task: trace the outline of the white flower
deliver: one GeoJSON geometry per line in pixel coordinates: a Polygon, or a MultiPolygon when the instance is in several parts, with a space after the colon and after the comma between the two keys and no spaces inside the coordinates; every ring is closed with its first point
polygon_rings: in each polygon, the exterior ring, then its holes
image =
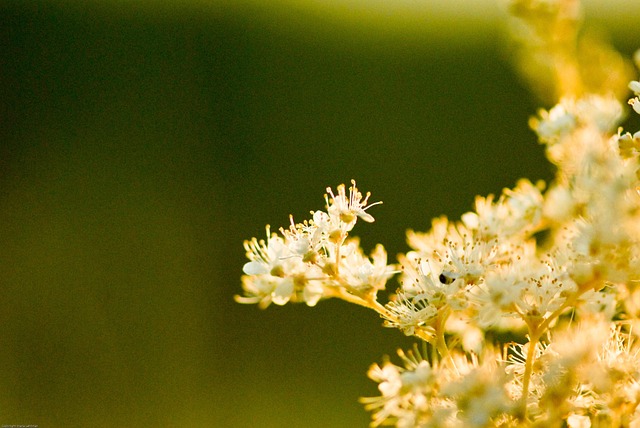
{"type": "Polygon", "coordinates": [[[573,101],[565,99],[548,111],[540,109],[538,113],[539,119],[534,118],[530,120],[530,125],[538,135],[542,142],[554,142],[567,135],[573,131],[577,124],[577,119],[573,111],[573,101]]]}
{"type": "Polygon", "coordinates": [[[624,112],[619,102],[614,97],[604,97],[596,95],[590,95],[577,100],[564,97],[558,104],[548,111],[538,110],[539,118],[531,118],[530,123],[531,127],[537,132],[541,142],[552,144],[559,142],[574,131],[579,126],[592,126],[601,132],[612,132],[624,116],[624,112]]]}
{"type": "Polygon", "coordinates": [[[280,230],[285,239],[286,244],[291,254],[300,257],[304,262],[321,263],[319,259],[326,257],[326,253],[325,246],[329,244],[323,231],[313,220],[295,225],[292,216],[290,218],[290,227],[286,231],[283,227],[280,230]]]}
{"type": "Polygon", "coordinates": [[[516,402],[508,394],[506,385],[510,378],[501,367],[496,366],[495,361],[490,358],[485,358],[486,363],[478,367],[474,367],[457,381],[450,383],[442,388],[442,393],[456,402],[459,411],[458,418],[462,420],[465,427],[482,427],[495,426],[492,422],[495,418],[516,408],[516,402]]]}
{"type": "Polygon", "coordinates": [[[369,258],[363,255],[358,239],[352,239],[344,244],[341,248],[341,259],[339,268],[340,276],[343,282],[348,285],[348,290],[357,292],[355,294],[363,294],[371,291],[375,292],[384,289],[387,281],[392,275],[396,273],[395,266],[391,265],[387,265],[387,254],[382,245],[377,245],[369,258]]]}
{"type": "Polygon", "coordinates": [[[307,263],[297,254],[293,253],[286,240],[275,234],[270,234],[270,230],[267,225],[267,239],[258,241],[255,237],[250,241],[245,241],[245,247],[249,261],[242,267],[245,274],[242,279],[245,296],[236,296],[236,300],[241,303],[258,303],[264,308],[273,302],[278,305],[283,305],[292,300],[296,301],[303,300],[310,306],[315,305],[323,295],[324,289],[317,281],[325,277],[318,266],[307,263]]]}
{"type": "Polygon", "coordinates": [[[349,187],[349,196],[346,195],[346,189],[344,184],[337,186],[337,195],[334,194],[331,188],[327,188],[327,192],[332,198],[326,197],[328,214],[332,217],[341,221],[346,227],[347,232],[352,229],[358,217],[367,222],[373,222],[374,218],[365,211],[373,205],[381,204],[378,202],[372,204],[368,204],[369,193],[363,198],[362,194],[357,189],[355,180],[351,180],[352,186],[349,187]]]}
{"type": "Polygon", "coordinates": [[[445,283],[460,277],[465,283],[476,283],[488,266],[494,262],[498,247],[497,243],[493,240],[489,242],[478,239],[470,239],[466,237],[464,243],[447,242],[444,252],[438,254],[436,261],[440,262],[442,274],[446,279],[439,281],[445,283]]]}
{"type": "Polygon", "coordinates": [[[425,293],[415,295],[407,294],[401,291],[397,295],[395,299],[385,304],[390,316],[386,316],[385,326],[398,328],[407,335],[415,335],[418,330],[428,333],[434,330],[430,325],[437,315],[437,309],[429,300],[430,296],[425,293]]]}
{"type": "Polygon", "coordinates": [[[448,318],[445,326],[446,332],[460,338],[463,350],[470,353],[480,354],[485,346],[485,332],[477,326],[469,322],[468,314],[457,312],[453,312],[448,318]]]}
{"type": "Polygon", "coordinates": [[[616,313],[617,297],[614,291],[606,289],[601,291],[589,290],[580,296],[581,307],[580,309],[587,313],[599,316],[606,320],[611,320],[616,313]]]}
{"type": "Polygon", "coordinates": [[[613,137],[616,142],[620,150],[620,154],[623,158],[628,159],[638,158],[637,157],[640,151],[640,131],[633,134],[628,132],[624,133],[623,132],[622,128],[620,128],[617,135],[613,137]]]}
{"type": "Polygon", "coordinates": [[[545,195],[543,210],[543,213],[545,217],[559,223],[569,220],[575,212],[576,206],[576,202],[569,188],[561,185],[556,185],[548,190],[545,195]]]}
{"type": "Polygon", "coordinates": [[[450,236],[455,233],[455,224],[450,224],[446,216],[442,216],[431,220],[431,229],[428,233],[418,232],[411,230],[407,231],[407,238],[408,244],[420,254],[428,256],[442,248],[444,242],[451,239],[450,236]]]}
{"type": "Polygon", "coordinates": [[[316,229],[315,234],[318,234],[322,241],[336,245],[340,245],[344,239],[345,235],[345,227],[343,222],[336,216],[331,216],[323,211],[316,211],[312,212],[313,219],[310,221],[316,229]]]}
{"type": "Polygon", "coordinates": [[[244,245],[247,257],[250,261],[243,266],[243,272],[248,275],[270,274],[274,276],[283,276],[284,273],[282,265],[283,260],[287,259],[291,254],[283,239],[275,234],[270,234],[270,227],[266,226],[267,237],[266,241],[262,240],[258,241],[255,237],[250,241],[245,241],[244,245]]]}
{"type": "Polygon", "coordinates": [[[574,104],[576,113],[582,124],[590,126],[595,126],[600,132],[605,133],[612,132],[624,117],[624,111],[619,101],[613,97],[606,97],[595,95],[591,95],[580,99],[574,104]]]}
{"type": "Polygon", "coordinates": [[[462,221],[467,228],[479,234],[483,237],[503,237],[508,238],[515,234],[530,230],[535,227],[541,217],[543,198],[539,188],[527,180],[519,180],[515,189],[505,189],[499,200],[494,203],[493,194],[486,197],[476,197],[475,205],[476,211],[467,213],[462,216],[462,221]]]}
{"type": "Polygon", "coordinates": [[[483,328],[500,325],[504,317],[509,316],[514,317],[518,315],[516,308],[516,304],[521,297],[523,284],[521,274],[519,270],[515,270],[508,266],[503,267],[505,268],[491,272],[487,275],[483,284],[475,290],[472,298],[477,311],[476,322],[483,328]]]}
{"type": "Polygon", "coordinates": [[[461,223],[453,224],[447,222],[446,217],[433,222],[438,227],[425,234],[421,234],[410,231],[408,237],[409,243],[420,251],[407,253],[407,260],[423,259],[428,261],[428,271],[441,278],[440,282],[451,282],[456,279],[460,279],[465,283],[475,283],[488,266],[492,265],[498,256],[498,247],[495,238],[476,236],[473,231],[461,223]]]}
{"type": "Polygon", "coordinates": [[[368,373],[371,379],[379,383],[378,388],[382,395],[378,397],[367,397],[361,399],[367,409],[373,411],[373,420],[371,426],[376,427],[382,425],[393,425],[404,428],[423,427],[428,428],[461,426],[455,420],[455,409],[452,400],[439,396],[439,387],[451,377],[460,377],[443,366],[434,367],[416,351],[405,354],[401,350],[397,351],[404,363],[404,367],[397,366],[387,361],[381,366],[376,364],[372,365],[368,373]]]}
{"type": "Polygon", "coordinates": [[[560,308],[567,298],[578,290],[576,283],[572,280],[565,270],[550,260],[531,271],[530,275],[524,278],[524,283],[518,284],[522,291],[520,297],[515,303],[518,311],[525,320],[541,320],[555,311],[560,308]]]}

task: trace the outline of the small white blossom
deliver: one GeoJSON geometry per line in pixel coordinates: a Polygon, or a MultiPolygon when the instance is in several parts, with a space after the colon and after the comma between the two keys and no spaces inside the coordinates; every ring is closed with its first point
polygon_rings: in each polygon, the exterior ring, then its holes
{"type": "Polygon", "coordinates": [[[589,290],[580,296],[580,308],[583,312],[600,317],[607,321],[612,320],[616,313],[617,309],[617,297],[614,291],[606,288],[600,291],[589,290]]]}
{"type": "Polygon", "coordinates": [[[567,135],[573,131],[577,124],[577,119],[575,115],[572,111],[574,110],[572,101],[566,99],[548,111],[542,110],[538,112],[539,118],[530,120],[530,125],[538,135],[541,141],[546,142],[553,142],[567,135]]]}
{"type": "Polygon", "coordinates": [[[458,380],[442,387],[442,393],[456,402],[456,407],[460,410],[457,416],[464,427],[475,427],[480,428],[494,426],[493,421],[503,414],[511,412],[517,407],[517,403],[508,393],[507,384],[510,380],[506,372],[495,364],[491,359],[487,359],[489,363],[473,368],[458,380]]]}
{"type": "Polygon", "coordinates": [[[349,195],[346,194],[346,188],[344,184],[337,186],[337,195],[334,194],[331,188],[327,188],[327,192],[331,197],[327,197],[327,208],[329,216],[338,220],[345,224],[345,229],[348,231],[352,229],[358,217],[367,222],[373,222],[374,218],[365,211],[373,205],[381,204],[378,202],[371,204],[367,204],[371,193],[367,193],[363,200],[363,196],[357,189],[355,180],[351,180],[352,186],[349,187],[349,195]]]}
{"type": "Polygon", "coordinates": [[[462,310],[467,306],[466,287],[464,281],[453,274],[445,271],[433,271],[430,263],[418,259],[402,258],[404,273],[404,282],[396,297],[386,305],[393,317],[387,320],[387,324],[391,326],[399,326],[407,335],[415,334],[416,327],[422,329],[429,327],[440,310],[462,310]]]}
{"type": "Polygon", "coordinates": [[[557,223],[561,223],[570,219],[575,214],[576,208],[576,203],[574,196],[569,188],[564,186],[556,185],[548,190],[545,195],[543,210],[543,215],[547,218],[552,220],[557,223]]]}
{"type": "Polygon", "coordinates": [[[276,276],[282,276],[282,261],[290,255],[283,239],[272,233],[271,235],[269,225],[266,229],[268,239],[259,241],[254,238],[250,241],[245,241],[244,246],[250,261],[243,266],[243,272],[248,275],[269,274],[276,276]]]}
{"type": "Polygon", "coordinates": [[[624,112],[621,105],[615,98],[592,95],[576,100],[564,97],[558,104],[548,111],[542,110],[538,112],[540,118],[533,118],[530,122],[531,127],[537,132],[541,142],[552,144],[559,142],[565,137],[569,135],[579,126],[594,126],[599,132],[608,132],[613,131],[623,118],[624,112]]]}
{"type": "Polygon", "coordinates": [[[515,303],[518,313],[522,316],[523,320],[528,321],[542,320],[562,307],[567,298],[578,291],[578,287],[568,274],[565,269],[556,265],[553,261],[549,261],[532,270],[522,283],[516,284],[521,290],[521,294],[519,298],[515,303]]]}
{"type": "Polygon", "coordinates": [[[607,133],[612,132],[624,117],[624,111],[619,101],[613,97],[604,97],[595,95],[591,95],[580,99],[575,104],[576,115],[580,118],[580,121],[583,125],[594,126],[602,133],[607,133]]]}
{"type": "Polygon", "coordinates": [[[371,258],[364,256],[357,240],[355,239],[342,246],[342,256],[339,267],[341,276],[343,280],[348,286],[349,290],[354,291],[358,294],[363,294],[369,292],[374,292],[384,289],[387,281],[392,275],[396,273],[395,266],[387,264],[387,253],[381,245],[377,245],[371,254],[371,258]]]}
{"type": "Polygon", "coordinates": [[[540,189],[527,180],[520,180],[514,189],[505,189],[498,201],[494,203],[492,194],[488,198],[476,197],[475,205],[476,211],[467,213],[462,216],[462,221],[467,228],[487,238],[502,237],[508,238],[516,234],[532,230],[540,220],[542,212],[543,199],[540,189]]]}
{"type": "Polygon", "coordinates": [[[430,334],[431,335],[433,331],[432,323],[437,315],[438,311],[436,307],[430,303],[428,295],[424,293],[413,295],[409,295],[399,292],[395,299],[389,302],[386,306],[388,313],[386,317],[385,326],[398,328],[407,335],[416,335],[419,330],[430,334]]]}
{"type": "Polygon", "coordinates": [[[442,366],[434,367],[416,351],[407,354],[397,351],[404,363],[404,367],[397,366],[387,361],[381,366],[376,364],[372,365],[368,373],[369,377],[379,384],[378,388],[382,395],[378,397],[367,397],[361,399],[367,409],[373,411],[373,420],[371,426],[376,426],[393,424],[397,427],[407,428],[418,427],[434,428],[439,427],[460,427],[455,418],[455,408],[452,400],[440,396],[440,387],[451,377],[459,377],[442,366]]]}

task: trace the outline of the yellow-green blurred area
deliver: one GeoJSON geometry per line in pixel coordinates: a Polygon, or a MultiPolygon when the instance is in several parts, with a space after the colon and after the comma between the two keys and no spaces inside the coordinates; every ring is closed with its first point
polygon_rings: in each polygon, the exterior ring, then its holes
{"type": "MultiPolygon", "coordinates": [[[[498,192],[521,177],[549,179],[553,174],[526,123],[538,106],[513,71],[498,6],[481,2],[442,9],[444,2],[405,2],[395,10],[389,2],[285,0],[277,2],[56,2],[0,1],[0,424],[33,424],[43,427],[362,427],[370,420],[357,398],[378,393],[365,374],[370,364],[414,343],[400,332],[381,328],[381,318],[367,310],[337,301],[322,302],[314,309],[299,304],[261,310],[234,303],[244,261],[243,239],[264,235],[264,225],[287,226],[290,212],[301,222],[311,210],[323,209],[325,188],[357,178],[359,187],[385,203],[370,210],[377,222],[354,229],[368,252],[377,241],[386,245],[392,258],[406,250],[405,229],[427,230],[432,217],[445,213],[454,218],[471,208],[474,195],[498,192]]],[[[615,45],[628,54],[640,45],[639,3],[619,1],[619,7],[587,9],[587,19],[609,32],[615,45]]]]}

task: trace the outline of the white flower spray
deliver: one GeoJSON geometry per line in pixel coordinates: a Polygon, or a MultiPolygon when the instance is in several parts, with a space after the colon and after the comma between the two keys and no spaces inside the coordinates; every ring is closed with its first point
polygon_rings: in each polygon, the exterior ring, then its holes
{"type": "MultiPolygon", "coordinates": [[[[358,220],[373,222],[369,192],[364,197],[355,184],[327,189],[325,210],[312,212],[312,218],[272,234],[268,226],[266,239],[244,242],[249,262],[244,265],[242,283],[245,295],[235,297],[240,303],[257,303],[261,308],[300,301],[312,307],[325,298],[337,298],[375,310],[384,320],[385,325],[422,340],[422,351],[400,352],[402,367],[387,361],[372,366],[368,376],[377,383],[381,396],[361,399],[372,415],[372,426],[425,427],[640,427],[640,348],[636,339],[640,317],[640,132],[629,133],[617,128],[624,117],[620,83],[628,73],[628,63],[601,42],[594,47],[578,37],[579,6],[576,0],[513,0],[511,11],[526,32],[520,57],[523,64],[538,65],[539,76],[527,75],[558,103],[549,110],[541,110],[529,122],[558,172],[549,185],[520,180],[513,189],[505,189],[500,196],[477,197],[474,211],[464,214],[459,222],[437,217],[427,233],[408,231],[409,252],[399,258],[399,264],[389,264],[384,248],[379,244],[368,257],[350,234],[358,220]],[[399,286],[385,303],[377,296],[394,274],[399,274],[399,286]],[[583,59],[596,49],[601,60],[597,65],[583,59]]],[[[640,82],[624,83],[636,95],[628,103],[640,115],[640,82]]]]}

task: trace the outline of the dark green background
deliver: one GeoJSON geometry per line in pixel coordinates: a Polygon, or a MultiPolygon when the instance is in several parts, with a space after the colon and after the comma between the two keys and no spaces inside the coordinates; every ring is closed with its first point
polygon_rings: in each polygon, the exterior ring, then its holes
{"type": "MultiPolygon", "coordinates": [[[[324,189],[353,179],[385,204],[370,210],[377,222],[356,226],[367,251],[382,241],[392,256],[405,250],[405,229],[427,230],[431,218],[443,213],[456,217],[471,208],[474,195],[501,191],[522,176],[549,179],[553,174],[526,123],[538,105],[512,71],[501,23],[441,21],[440,26],[403,28],[401,20],[352,24],[311,11],[245,6],[104,3],[0,2],[0,424],[36,424],[42,427],[282,427],[364,427],[370,419],[356,398],[376,393],[375,384],[365,377],[370,364],[414,342],[397,331],[383,329],[376,314],[341,302],[324,302],[312,309],[302,306],[271,307],[266,311],[233,303],[244,262],[243,239],[264,235],[264,225],[286,226],[290,212],[300,221],[313,209],[322,209],[324,189]]],[[[638,27],[630,24],[613,35],[617,45],[628,53],[640,42],[638,27]]]]}

